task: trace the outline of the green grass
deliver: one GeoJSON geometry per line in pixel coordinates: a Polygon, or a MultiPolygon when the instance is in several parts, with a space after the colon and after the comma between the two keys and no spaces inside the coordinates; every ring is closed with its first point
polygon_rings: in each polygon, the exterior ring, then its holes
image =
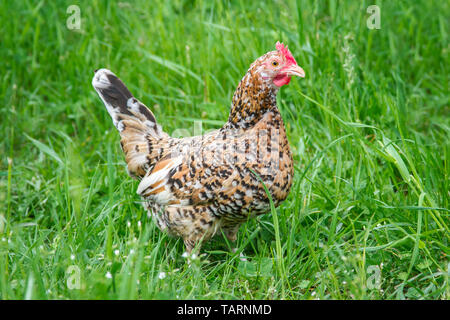
{"type": "Polygon", "coordinates": [[[449,299],[449,143],[450,139],[448,18],[450,11],[447,1],[374,1],[381,7],[381,30],[368,30],[366,7],[374,3],[366,1],[276,1],[264,4],[247,1],[178,1],[169,2],[45,1],[2,1],[0,5],[0,136],[0,299],[151,299],[155,298],[224,299],[449,299]],[[203,130],[216,128],[227,119],[232,93],[251,62],[273,48],[277,40],[286,42],[306,74],[306,79],[294,79],[278,96],[279,107],[284,119],[295,160],[295,180],[288,199],[271,213],[245,223],[238,234],[237,253],[231,253],[229,243],[220,235],[204,246],[201,256],[189,264],[183,256],[183,242],[162,234],[147,216],[135,192],[138,183],[127,176],[116,130],[90,83],[95,68],[109,67],[127,83],[134,94],[151,108],[167,133],[194,132],[195,121],[203,121],[203,130]],[[82,22],[79,32],[66,29],[67,8],[70,4],[80,5],[82,22]],[[68,286],[79,271],[80,289],[68,286]]]}

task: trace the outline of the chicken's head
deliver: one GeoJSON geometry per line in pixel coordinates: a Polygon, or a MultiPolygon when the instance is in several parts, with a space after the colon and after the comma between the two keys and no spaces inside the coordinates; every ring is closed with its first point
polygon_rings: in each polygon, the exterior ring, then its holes
{"type": "Polygon", "coordinates": [[[273,110],[277,108],[276,103],[276,98],[279,88],[288,84],[293,76],[305,77],[305,72],[297,63],[288,48],[281,43],[277,42],[275,51],[271,51],[265,54],[252,63],[249,69],[240,82],[233,96],[232,104],[229,119],[227,125],[232,128],[248,128],[254,126],[268,110],[273,110]]]}
{"type": "Polygon", "coordinates": [[[256,61],[256,70],[265,81],[269,81],[277,87],[289,84],[292,76],[306,77],[303,69],[299,66],[289,50],[288,47],[277,41],[276,48],[278,50],[269,52],[256,61]]]}

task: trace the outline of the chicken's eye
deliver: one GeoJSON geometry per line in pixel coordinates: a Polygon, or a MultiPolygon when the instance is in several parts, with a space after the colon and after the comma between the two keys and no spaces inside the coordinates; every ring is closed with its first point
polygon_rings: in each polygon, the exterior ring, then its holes
{"type": "Polygon", "coordinates": [[[272,65],[276,67],[276,65],[277,67],[279,63],[278,62],[278,61],[274,61],[273,60],[272,65]]]}

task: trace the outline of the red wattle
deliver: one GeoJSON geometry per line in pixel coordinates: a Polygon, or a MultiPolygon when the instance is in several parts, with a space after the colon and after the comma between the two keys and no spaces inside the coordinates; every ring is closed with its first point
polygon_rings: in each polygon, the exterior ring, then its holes
{"type": "Polygon", "coordinates": [[[280,75],[274,78],[273,82],[276,86],[281,87],[281,86],[289,84],[291,77],[288,76],[284,74],[285,75],[280,75]]]}

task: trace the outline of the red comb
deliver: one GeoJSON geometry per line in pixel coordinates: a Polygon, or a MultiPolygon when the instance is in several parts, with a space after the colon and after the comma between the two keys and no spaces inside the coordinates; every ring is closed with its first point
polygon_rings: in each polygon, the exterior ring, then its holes
{"type": "Polygon", "coordinates": [[[288,48],[288,47],[278,41],[276,44],[276,48],[279,52],[283,54],[287,61],[293,64],[297,65],[297,64],[294,58],[288,48]]]}

